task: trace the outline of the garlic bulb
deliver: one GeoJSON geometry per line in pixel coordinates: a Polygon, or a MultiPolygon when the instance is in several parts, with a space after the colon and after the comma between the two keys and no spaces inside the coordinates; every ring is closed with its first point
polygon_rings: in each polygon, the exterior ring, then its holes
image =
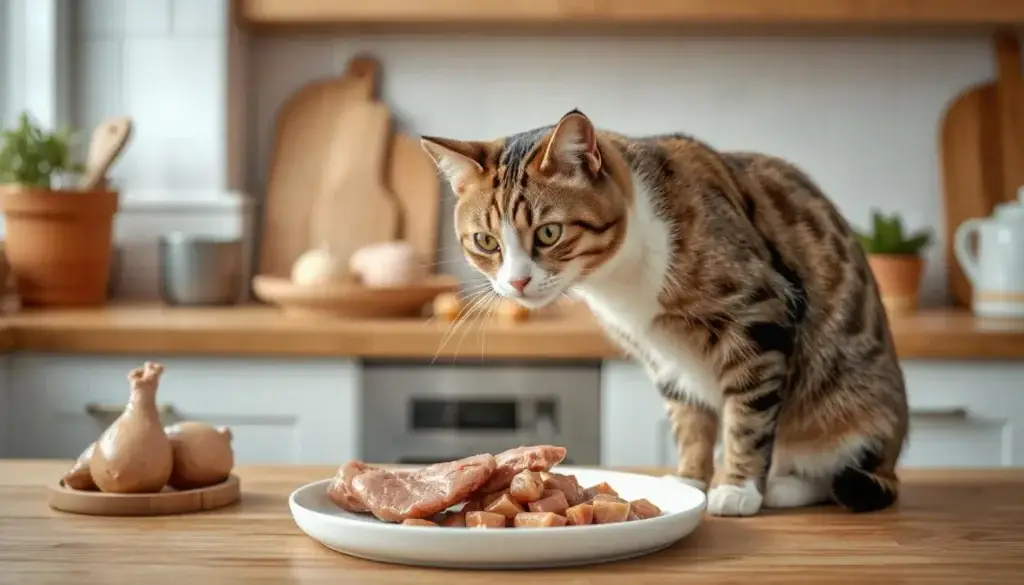
{"type": "Polygon", "coordinates": [[[357,250],[352,256],[349,263],[350,270],[359,276],[365,287],[394,288],[410,285],[425,277],[427,270],[410,244],[402,241],[390,241],[371,244],[357,250]]]}
{"type": "Polygon", "coordinates": [[[292,282],[299,285],[320,285],[343,281],[346,275],[346,270],[344,265],[337,257],[332,254],[326,245],[321,245],[320,247],[309,250],[301,255],[292,266],[291,275],[292,282]]]}

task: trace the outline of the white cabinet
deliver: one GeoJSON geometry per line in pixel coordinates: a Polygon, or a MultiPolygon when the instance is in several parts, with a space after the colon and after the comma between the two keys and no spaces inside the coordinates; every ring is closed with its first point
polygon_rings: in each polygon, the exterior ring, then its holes
{"type": "Polygon", "coordinates": [[[358,365],[352,361],[319,359],[261,359],[203,358],[14,354],[7,357],[7,443],[7,456],[22,458],[75,458],[118,415],[129,395],[128,372],[148,359],[164,363],[165,369],[156,399],[165,425],[180,420],[197,420],[231,427],[237,464],[280,463],[336,465],[359,455],[360,378],[358,365]]]}
{"type": "MultiPolygon", "coordinates": [[[[1024,361],[1001,362],[905,360],[903,364],[911,413],[910,433],[901,461],[903,467],[969,467],[1024,466],[1024,361]]],[[[676,466],[676,450],[662,399],[639,366],[627,361],[607,361],[602,367],[602,464],[626,466],[676,466]]]]}

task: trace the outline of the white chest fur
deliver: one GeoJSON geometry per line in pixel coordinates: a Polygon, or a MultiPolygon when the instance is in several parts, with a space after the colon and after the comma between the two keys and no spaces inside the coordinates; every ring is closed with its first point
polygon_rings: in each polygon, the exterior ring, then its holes
{"type": "Polygon", "coordinates": [[[614,329],[630,337],[649,363],[645,364],[656,386],[665,386],[716,409],[720,409],[722,398],[716,376],[698,353],[685,342],[684,338],[662,327],[652,328],[653,320],[663,311],[657,298],[667,283],[668,269],[672,261],[671,226],[655,214],[650,192],[639,179],[634,178],[636,202],[629,216],[625,239],[616,255],[574,288],[574,292],[586,302],[596,317],[614,329]]]}

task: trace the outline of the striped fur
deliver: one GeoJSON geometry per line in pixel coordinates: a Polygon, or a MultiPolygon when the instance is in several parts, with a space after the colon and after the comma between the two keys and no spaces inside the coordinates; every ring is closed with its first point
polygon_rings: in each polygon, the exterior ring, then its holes
{"type": "Polygon", "coordinates": [[[683,134],[634,138],[595,129],[587,117],[574,109],[554,125],[488,142],[467,142],[425,136],[423,144],[456,193],[455,226],[469,262],[490,279],[495,291],[533,309],[570,292],[584,299],[612,339],[643,366],[666,402],[679,450],[678,478],[708,491],[708,512],[721,515],[753,515],[763,506],[794,507],[832,500],[856,512],[886,508],[895,501],[899,483],[895,471],[908,428],[904,382],[879,294],[864,255],[844,218],[807,176],[788,162],[764,154],[720,152],[683,134]],[[721,442],[722,457],[714,461],[715,443],[721,442]]]}

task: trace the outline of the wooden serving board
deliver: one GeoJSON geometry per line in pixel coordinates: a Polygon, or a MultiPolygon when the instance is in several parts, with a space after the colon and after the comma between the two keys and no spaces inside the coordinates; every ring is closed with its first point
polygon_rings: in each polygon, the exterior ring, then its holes
{"type": "Polygon", "coordinates": [[[276,122],[274,146],[270,158],[263,224],[260,237],[259,273],[289,275],[293,262],[310,247],[310,216],[314,202],[323,189],[324,171],[330,156],[330,147],[336,137],[337,123],[343,112],[354,102],[363,103],[375,94],[379,68],[378,62],[367,56],[360,56],[351,60],[343,75],[307,85],[280,107],[276,122]]]}
{"type": "Polygon", "coordinates": [[[178,491],[169,489],[156,493],[136,494],[118,494],[95,491],[77,490],[64,486],[62,481],[58,480],[48,485],[48,505],[54,509],[72,513],[107,516],[153,516],[192,513],[224,507],[239,501],[241,497],[240,479],[232,473],[224,482],[204,488],[178,491]]]}
{"type": "Polygon", "coordinates": [[[391,135],[390,110],[381,102],[352,102],[343,113],[336,125],[335,139],[330,148],[330,158],[325,169],[324,187],[315,204],[315,220],[311,247],[323,244],[339,259],[345,262],[359,249],[369,244],[392,241],[398,238],[401,210],[397,198],[384,184],[386,154],[391,135]]]}
{"type": "Polygon", "coordinates": [[[956,259],[953,250],[954,235],[959,225],[968,219],[989,216],[998,203],[1016,200],[1016,190],[1024,181],[1024,85],[1021,81],[1019,47],[1016,37],[1000,36],[995,42],[1000,74],[999,80],[975,86],[960,94],[947,109],[940,128],[940,162],[942,169],[942,187],[945,211],[944,254],[948,268],[948,282],[953,303],[957,306],[969,306],[971,302],[971,287],[956,259]]]}
{"type": "Polygon", "coordinates": [[[410,244],[432,273],[436,271],[438,238],[441,203],[441,183],[435,166],[420,144],[418,139],[396,128],[393,135],[388,167],[388,184],[401,203],[403,212],[399,238],[410,244]]]}

